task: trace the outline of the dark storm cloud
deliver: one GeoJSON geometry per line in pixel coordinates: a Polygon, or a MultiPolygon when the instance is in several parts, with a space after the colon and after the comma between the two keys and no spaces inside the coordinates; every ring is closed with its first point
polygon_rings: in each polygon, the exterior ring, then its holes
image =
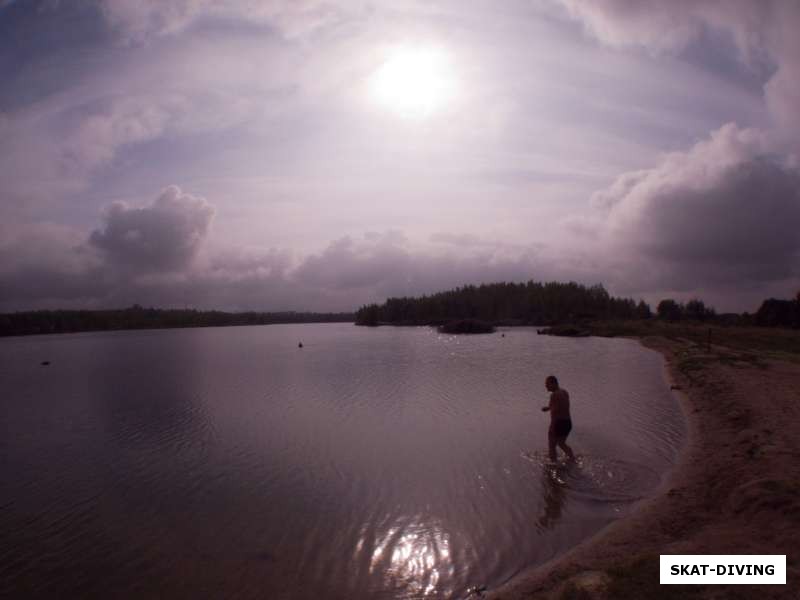
{"type": "Polygon", "coordinates": [[[205,200],[184,193],[176,186],[169,186],[148,206],[132,207],[122,202],[111,203],[102,216],[104,225],[89,235],[69,227],[51,223],[29,223],[3,224],[0,234],[0,310],[16,310],[24,308],[80,307],[92,308],[113,305],[123,298],[135,302],[141,290],[160,290],[162,297],[171,286],[185,282],[193,261],[208,233],[214,210],[205,200]]]}
{"type": "Polygon", "coordinates": [[[129,206],[123,202],[115,202],[106,209],[103,228],[93,231],[89,239],[90,243],[104,253],[110,263],[120,267],[146,272],[178,271],[188,267],[199,249],[209,229],[215,209],[203,199],[184,193],[176,186],[170,186],[149,206],[138,208],[129,206]]]}
{"type": "Polygon", "coordinates": [[[85,238],[81,233],[64,226],[50,223],[0,226],[0,311],[17,310],[25,307],[46,308],[60,307],[64,305],[81,306],[95,302],[106,294],[108,289],[102,262],[85,244],[85,238]]]}
{"type": "MultiPolygon", "coordinates": [[[[800,171],[790,163],[769,152],[765,137],[758,132],[727,125],[688,151],[669,155],[655,168],[622,175],[611,188],[594,196],[595,203],[609,208],[608,222],[611,244],[621,256],[647,261],[650,274],[658,274],[662,288],[784,280],[800,273],[800,171]]],[[[648,276],[640,272],[637,276],[643,280],[648,276]]]]}

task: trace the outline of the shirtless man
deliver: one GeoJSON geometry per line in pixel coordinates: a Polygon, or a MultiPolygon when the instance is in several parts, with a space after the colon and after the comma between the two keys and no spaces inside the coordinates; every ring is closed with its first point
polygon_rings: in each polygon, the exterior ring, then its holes
{"type": "Polygon", "coordinates": [[[573,451],[566,443],[566,439],[572,428],[570,409],[569,395],[567,391],[560,388],[556,377],[551,375],[546,378],[545,385],[547,390],[551,392],[549,405],[542,408],[542,412],[551,412],[551,421],[548,433],[549,451],[550,461],[557,461],[556,446],[560,447],[567,455],[570,460],[576,460],[573,451]]]}

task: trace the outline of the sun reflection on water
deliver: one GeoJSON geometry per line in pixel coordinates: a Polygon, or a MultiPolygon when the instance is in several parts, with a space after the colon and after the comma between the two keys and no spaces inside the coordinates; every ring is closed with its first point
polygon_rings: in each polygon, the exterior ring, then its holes
{"type": "Polygon", "coordinates": [[[454,571],[449,536],[437,525],[425,525],[417,521],[408,525],[391,527],[380,537],[376,540],[370,563],[370,573],[382,573],[386,584],[390,586],[403,586],[410,594],[427,596],[434,593],[447,595],[449,591],[438,588],[442,578],[449,578],[454,571]]]}

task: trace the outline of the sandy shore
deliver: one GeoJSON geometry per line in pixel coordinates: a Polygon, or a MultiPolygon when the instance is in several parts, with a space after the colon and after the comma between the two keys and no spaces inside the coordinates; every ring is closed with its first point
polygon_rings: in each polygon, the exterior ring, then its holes
{"type": "Polygon", "coordinates": [[[795,357],[777,358],[723,347],[699,345],[683,340],[673,341],[660,338],[644,338],[641,343],[664,354],[672,382],[682,390],[681,400],[688,423],[688,443],[661,494],[642,503],[630,516],[612,524],[588,540],[553,561],[517,576],[508,584],[483,596],[495,600],[538,598],[562,600],[640,598],[652,600],[674,598],[797,599],[800,592],[800,400],[800,364],[795,357]],[[766,585],[660,586],[658,570],[660,554],[787,554],[787,586],[766,585]]]}

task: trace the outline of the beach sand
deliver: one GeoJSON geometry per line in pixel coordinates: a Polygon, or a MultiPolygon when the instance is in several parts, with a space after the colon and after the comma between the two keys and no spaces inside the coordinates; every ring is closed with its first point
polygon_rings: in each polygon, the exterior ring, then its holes
{"type": "Polygon", "coordinates": [[[800,595],[800,404],[800,363],[796,355],[781,357],[658,337],[641,338],[643,344],[664,354],[671,380],[680,389],[681,404],[687,418],[688,442],[668,480],[655,497],[641,503],[631,515],[609,525],[598,534],[550,562],[518,575],[505,585],[482,596],[494,600],[539,598],[560,600],[708,598],[721,599],[797,599],[800,595]],[[787,554],[787,585],[659,585],[659,554],[787,554]]]}

